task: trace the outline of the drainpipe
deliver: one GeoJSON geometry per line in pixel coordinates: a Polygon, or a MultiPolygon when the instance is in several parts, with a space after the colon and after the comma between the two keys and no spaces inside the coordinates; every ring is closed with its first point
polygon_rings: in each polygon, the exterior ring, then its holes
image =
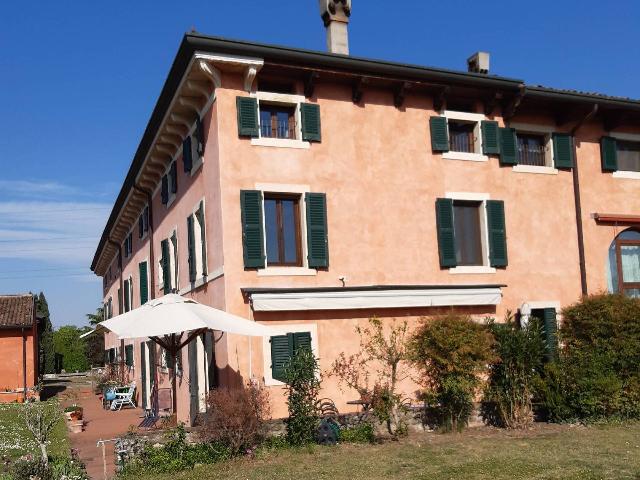
{"type": "Polygon", "coordinates": [[[26,336],[25,329],[23,326],[21,329],[22,338],[23,370],[23,400],[25,404],[27,400],[27,367],[26,344],[26,336]]]}
{"type": "MultiPolygon", "coordinates": [[[[119,286],[122,298],[122,304],[124,305],[123,273],[122,248],[121,244],[114,242],[110,237],[106,240],[118,249],[118,255],[119,277],[119,286]]],[[[121,340],[120,345],[120,371],[121,381],[124,382],[124,340],[121,340]]],[[[124,313],[119,311],[119,315],[120,314],[124,313]]]]}
{"type": "Polygon", "coordinates": [[[576,132],[598,112],[598,104],[594,104],[593,109],[574,126],[570,133],[572,137],[574,164],[572,171],[575,209],[578,244],[579,262],[580,268],[581,290],[582,296],[588,295],[584,241],[582,217],[581,197],[580,192],[577,150],[575,138],[576,132]]]}
{"type": "Polygon", "coordinates": [[[150,283],[149,281],[150,289],[150,299],[155,299],[155,271],[154,248],[154,241],[153,236],[154,230],[152,200],[152,192],[142,188],[135,184],[134,183],[133,188],[146,195],[149,213],[148,224],[149,222],[149,238],[150,242],[149,251],[149,271],[150,283]]]}

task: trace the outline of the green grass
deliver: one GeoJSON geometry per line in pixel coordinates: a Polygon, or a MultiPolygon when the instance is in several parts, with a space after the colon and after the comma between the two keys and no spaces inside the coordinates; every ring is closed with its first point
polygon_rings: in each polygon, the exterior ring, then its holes
{"type": "Polygon", "coordinates": [[[528,432],[511,432],[489,428],[472,429],[462,434],[417,434],[406,440],[372,445],[342,445],[335,447],[312,447],[300,450],[287,450],[264,453],[253,459],[245,458],[218,464],[199,466],[192,470],[164,476],[135,477],[174,480],[185,479],[290,480],[347,479],[351,480],[398,479],[478,480],[527,479],[551,480],[640,479],[640,424],[625,425],[608,425],[587,427],[548,425],[539,426],[528,432]]]}
{"type": "MultiPolygon", "coordinates": [[[[0,404],[0,457],[8,457],[11,459],[16,459],[23,455],[30,453],[40,455],[40,451],[38,446],[25,426],[22,414],[23,404],[13,404],[0,404]]],[[[60,413],[60,420],[53,429],[48,450],[49,455],[69,455],[69,444],[67,436],[67,430],[59,407],[57,401],[42,402],[48,409],[57,409],[60,413]]]]}

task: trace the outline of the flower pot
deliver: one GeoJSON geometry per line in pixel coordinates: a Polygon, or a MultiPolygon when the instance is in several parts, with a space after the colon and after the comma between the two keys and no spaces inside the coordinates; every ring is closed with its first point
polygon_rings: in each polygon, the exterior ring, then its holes
{"type": "Polygon", "coordinates": [[[67,420],[70,421],[72,420],[72,414],[75,412],[66,412],[64,413],[67,420]]]}
{"type": "Polygon", "coordinates": [[[69,426],[71,432],[74,433],[81,433],[83,429],[83,422],[81,421],[72,421],[69,426]]]}

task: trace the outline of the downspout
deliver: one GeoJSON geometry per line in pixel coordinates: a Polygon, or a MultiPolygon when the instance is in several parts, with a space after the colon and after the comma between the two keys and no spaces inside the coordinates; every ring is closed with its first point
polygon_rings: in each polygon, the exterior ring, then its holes
{"type": "Polygon", "coordinates": [[[572,140],[574,163],[572,171],[575,209],[578,242],[579,264],[580,268],[581,290],[582,296],[588,295],[586,268],[582,214],[580,187],[579,182],[579,177],[576,141],[575,136],[576,132],[598,112],[598,104],[594,104],[592,110],[576,124],[570,132],[572,140]]]}
{"type": "Polygon", "coordinates": [[[26,363],[27,359],[26,350],[26,339],[25,328],[21,327],[22,338],[23,370],[23,400],[25,404],[27,400],[27,367],[26,363]]]}
{"type": "Polygon", "coordinates": [[[149,213],[148,224],[149,222],[149,238],[150,242],[149,249],[149,272],[150,282],[149,281],[150,288],[150,299],[155,299],[155,271],[154,248],[154,240],[153,236],[154,230],[153,217],[152,196],[152,192],[140,187],[134,183],[133,188],[146,195],[149,213]]]}
{"type": "MultiPolygon", "coordinates": [[[[124,305],[123,273],[122,248],[121,244],[114,242],[110,237],[106,240],[118,249],[118,255],[119,277],[119,286],[121,294],[122,301],[122,305],[124,305]]],[[[121,340],[120,345],[120,371],[121,381],[124,382],[124,340],[121,340]]],[[[124,312],[119,311],[118,314],[122,314],[124,312]]],[[[117,306],[120,308],[120,305],[117,306]]]]}

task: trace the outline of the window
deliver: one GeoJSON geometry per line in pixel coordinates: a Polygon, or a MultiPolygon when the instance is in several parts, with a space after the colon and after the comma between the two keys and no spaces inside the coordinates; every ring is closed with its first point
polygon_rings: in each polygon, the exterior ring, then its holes
{"type": "Polygon", "coordinates": [[[474,266],[483,265],[484,261],[483,257],[481,219],[480,215],[482,203],[476,202],[454,201],[454,233],[456,240],[456,259],[457,265],[464,266],[474,266]]]}
{"type": "Polygon", "coordinates": [[[299,350],[304,349],[312,350],[311,332],[305,331],[303,332],[294,332],[273,336],[269,338],[271,357],[271,373],[272,379],[284,382],[284,373],[285,367],[290,360],[292,356],[296,354],[299,350]]]}
{"type": "Polygon", "coordinates": [[[475,153],[475,137],[474,139],[475,124],[471,123],[452,120],[448,122],[449,134],[449,150],[455,152],[460,152],[475,153]]]}
{"type": "Polygon", "coordinates": [[[204,202],[201,201],[196,211],[187,218],[188,238],[188,256],[189,276],[190,282],[194,283],[199,278],[204,278],[207,274],[207,266],[205,225],[204,210],[204,202]]]}
{"type": "Polygon", "coordinates": [[[114,348],[111,348],[107,350],[107,363],[110,364],[115,364],[116,362],[116,352],[114,348]]]}
{"type": "Polygon", "coordinates": [[[133,345],[126,345],[125,348],[125,363],[127,367],[133,367],[134,363],[134,358],[133,345]]]}
{"type": "Polygon", "coordinates": [[[440,198],[436,200],[436,213],[437,235],[440,263],[441,268],[451,268],[450,273],[493,273],[495,268],[507,266],[507,253],[504,202],[486,199],[487,194],[462,193],[447,193],[448,198],[440,198]]]}
{"type": "Polygon", "coordinates": [[[302,266],[299,203],[299,196],[290,196],[279,194],[265,194],[264,203],[264,217],[266,237],[266,246],[267,266],[302,266]]]}
{"type": "Polygon", "coordinates": [[[145,206],[138,220],[138,237],[143,238],[149,230],[149,207],[145,206]]]}
{"type": "Polygon", "coordinates": [[[129,279],[123,281],[124,293],[124,312],[128,312],[132,309],[133,299],[133,282],[131,277],[127,278],[129,279]]]}
{"type": "Polygon", "coordinates": [[[624,294],[631,297],[640,298],[640,232],[631,229],[624,231],[618,235],[611,244],[609,250],[609,264],[610,268],[609,287],[610,291],[624,294]]]}
{"type": "Polygon", "coordinates": [[[617,148],[617,154],[618,170],[640,172],[640,142],[626,141],[616,140],[617,148]]]}
{"type": "Polygon", "coordinates": [[[291,107],[272,105],[260,102],[260,136],[266,138],[296,139],[295,118],[295,107],[291,107]]]}
{"type": "Polygon", "coordinates": [[[178,274],[176,261],[177,257],[177,236],[175,230],[171,237],[161,241],[161,256],[159,260],[159,284],[162,285],[164,294],[172,293],[178,289],[177,274],[178,274]]]}
{"type": "Polygon", "coordinates": [[[517,133],[517,162],[522,165],[541,166],[547,166],[546,150],[547,139],[544,135],[536,134],[517,133]]]}
{"type": "Polygon", "coordinates": [[[129,233],[125,239],[123,249],[124,247],[124,254],[125,258],[128,258],[132,253],[132,233],[129,233]]]}
{"type": "Polygon", "coordinates": [[[145,261],[139,263],[139,284],[140,304],[143,305],[148,301],[148,283],[147,262],[145,261]]]}

